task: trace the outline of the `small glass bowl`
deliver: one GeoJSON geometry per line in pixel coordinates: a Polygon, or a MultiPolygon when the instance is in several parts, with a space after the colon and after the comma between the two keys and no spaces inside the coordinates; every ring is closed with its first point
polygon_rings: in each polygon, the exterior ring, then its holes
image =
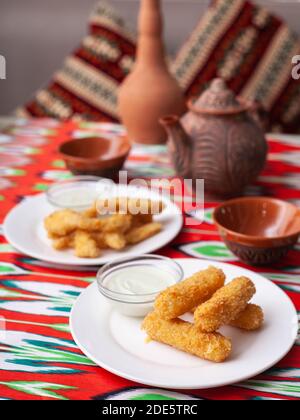
{"type": "Polygon", "coordinates": [[[48,201],[52,206],[63,209],[70,209],[80,211],[90,208],[97,199],[104,195],[107,195],[111,189],[115,184],[112,180],[94,176],[76,176],[65,180],[55,183],[49,187],[46,193],[48,201]]]}
{"type": "Polygon", "coordinates": [[[124,315],[135,317],[142,317],[148,314],[153,308],[154,302],[159,293],[167,287],[177,283],[183,279],[184,274],[180,265],[170,258],[150,254],[142,256],[116,260],[103,266],[97,273],[97,279],[98,289],[100,292],[112,306],[116,310],[124,315]],[[129,293],[121,293],[110,289],[107,285],[111,276],[116,273],[128,268],[131,267],[154,267],[165,273],[170,280],[168,286],[164,285],[159,290],[155,290],[151,293],[141,294],[137,293],[133,294],[129,293]]]}

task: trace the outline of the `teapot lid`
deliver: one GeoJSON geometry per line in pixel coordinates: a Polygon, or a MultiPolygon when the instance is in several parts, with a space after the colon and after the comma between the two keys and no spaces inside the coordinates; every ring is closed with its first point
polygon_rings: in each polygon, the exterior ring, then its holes
{"type": "Polygon", "coordinates": [[[211,83],[209,88],[205,90],[199,98],[195,101],[189,101],[189,107],[191,111],[202,114],[221,115],[229,115],[236,114],[247,111],[251,108],[236,97],[234,92],[228,88],[224,80],[220,78],[215,78],[211,83]]]}

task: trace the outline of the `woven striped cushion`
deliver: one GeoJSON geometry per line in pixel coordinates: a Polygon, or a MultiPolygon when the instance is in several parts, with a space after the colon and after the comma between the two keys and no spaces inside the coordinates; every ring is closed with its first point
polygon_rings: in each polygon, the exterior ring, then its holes
{"type": "Polygon", "coordinates": [[[117,121],[116,99],[118,87],[132,67],[135,54],[135,44],[134,37],[126,27],[124,23],[115,10],[105,2],[99,2],[89,21],[89,33],[83,40],[79,48],[65,60],[62,69],[57,71],[48,87],[37,92],[35,98],[22,108],[17,110],[17,114],[23,116],[52,117],[60,119],[74,118],[79,119],[109,121],[117,121]]]}
{"type": "Polygon", "coordinates": [[[173,70],[176,76],[188,97],[198,95],[206,88],[209,81],[216,77],[222,77],[235,92],[243,97],[260,101],[268,112],[270,117],[269,130],[291,133],[300,132],[300,80],[292,79],[292,57],[300,53],[300,42],[284,22],[270,13],[264,8],[243,0],[216,0],[211,5],[188,40],[180,51],[173,65],[173,70]]]}

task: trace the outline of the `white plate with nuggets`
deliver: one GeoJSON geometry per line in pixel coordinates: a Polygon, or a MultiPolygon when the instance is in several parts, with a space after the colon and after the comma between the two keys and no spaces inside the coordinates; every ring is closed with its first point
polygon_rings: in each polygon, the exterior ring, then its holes
{"type": "MultiPolygon", "coordinates": [[[[164,202],[165,208],[161,214],[154,216],[154,221],[162,224],[162,231],[150,238],[136,245],[128,246],[123,251],[103,250],[101,256],[96,258],[79,258],[74,255],[74,249],[58,251],[52,248],[51,240],[47,238],[47,233],[44,227],[44,219],[49,215],[58,209],[54,207],[49,203],[45,194],[40,194],[36,196],[27,198],[10,212],[6,218],[4,224],[4,235],[11,245],[23,253],[37,259],[50,263],[67,266],[97,266],[108,263],[117,258],[136,256],[151,253],[163,247],[173,240],[181,230],[183,222],[183,218],[177,206],[164,196],[146,189],[138,189],[139,197],[164,202]]],[[[128,196],[136,196],[136,188],[125,187],[125,191],[128,196]]],[[[120,187],[120,196],[122,193],[122,188],[120,187]]]]}
{"type": "Polygon", "coordinates": [[[227,276],[226,283],[236,277],[245,276],[249,277],[256,286],[257,292],[252,301],[263,308],[265,315],[265,322],[263,327],[255,332],[246,332],[230,327],[224,327],[219,331],[227,337],[231,338],[233,349],[231,356],[225,363],[217,364],[203,360],[170,347],[153,341],[147,342],[146,335],[141,329],[141,319],[126,317],[112,311],[109,305],[98,291],[96,282],[85,289],[74,305],[71,313],[70,324],[73,337],[80,349],[99,366],[119,376],[139,383],[156,387],[179,389],[200,389],[218,387],[240,382],[257,375],[270,368],[278,362],[289,352],[297,337],[298,322],[296,310],[287,295],[276,285],[258,274],[237,266],[195,259],[178,259],[177,261],[182,267],[186,277],[206,268],[211,265],[221,268],[227,276]]]}

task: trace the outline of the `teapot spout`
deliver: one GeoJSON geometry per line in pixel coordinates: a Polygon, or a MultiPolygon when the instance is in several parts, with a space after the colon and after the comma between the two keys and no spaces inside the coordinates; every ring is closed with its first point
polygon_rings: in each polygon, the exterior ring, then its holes
{"type": "Polygon", "coordinates": [[[178,175],[185,178],[190,176],[190,167],[192,148],[192,142],[190,138],[186,133],[180,121],[180,117],[171,115],[160,119],[160,123],[165,129],[168,135],[168,146],[172,161],[178,175]]]}
{"type": "Polygon", "coordinates": [[[161,118],[159,122],[165,129],[171,142],[175,144],[175,145],[184,144],[188,146],[191,144],[189,136],[186,133],[180,121],[180,117],[179,117],[175,115],[172,115],[161,118]]]}

